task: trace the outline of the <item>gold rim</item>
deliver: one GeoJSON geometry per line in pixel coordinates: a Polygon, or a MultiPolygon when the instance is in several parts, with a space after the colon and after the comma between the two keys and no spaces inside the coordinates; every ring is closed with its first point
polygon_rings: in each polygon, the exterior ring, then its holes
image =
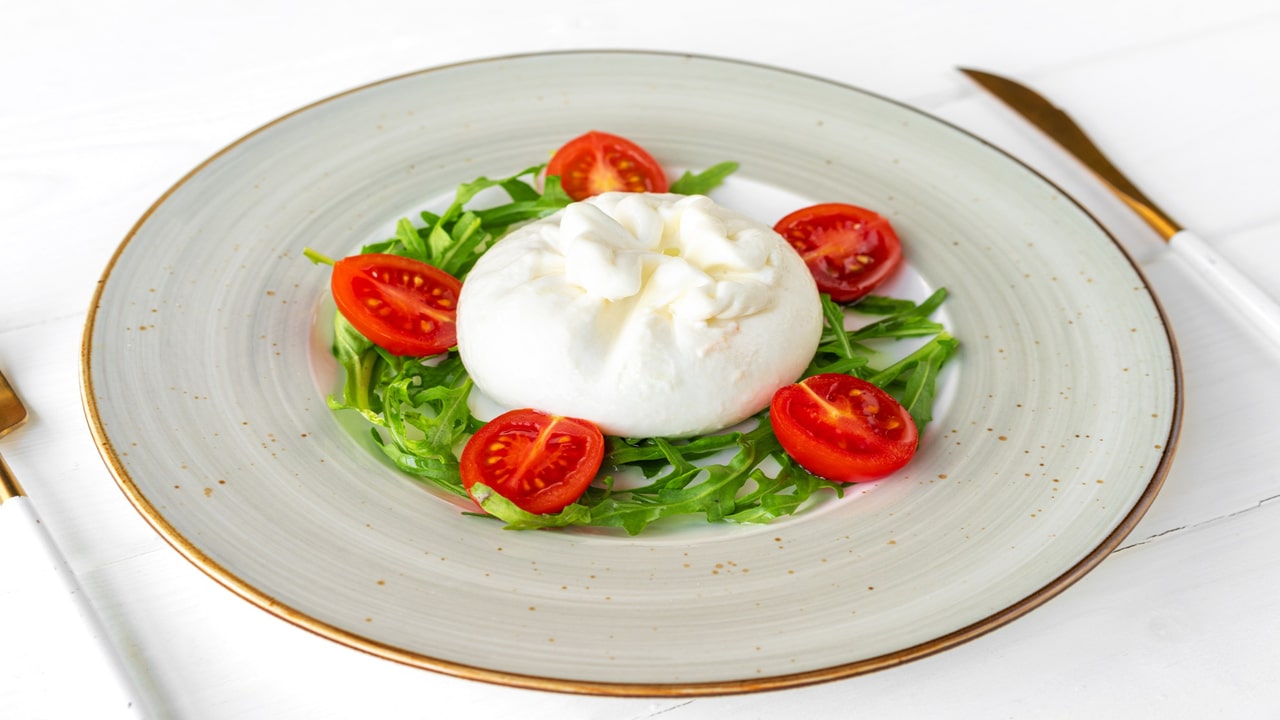
{"type": "Polygon", "coordinates": [[[90,305],[82,337],[80,384],[85,416],[98,451],[124,494],[148,523],[183,556],[223,586],[262,609],[301,628],[344,645],[392,661],[461,678],[528,689],[607,696],[664,697],[724,695],[798,687],[860,675],[903,664],[960,645],[1004,625],[1057,596],[1099,564],[1132,531],[1156,497],[1171,466],[1179,439],[1183,410],[1183,383],[1181,362],[1167,314],[1134,259],[1100,222],[1069,194],[1034,169],[990,143],[957,126],[892,99],[827,79],[763,64],[702,55],[624,50],[582,50],[501,56],[457,63],[397,75],[346,90],[289,112],[239,138],[192,169],[156,200],[133,226],[110,259],[99,280],[90,305]],[[135,485],[103,427],[93,389],[92,366],[92,337],[101,298],[115,265],[137,232],[171,195],[215,161],[262,132],[311,109],[368,89],[410,77],[457,67],[546,56],[589,54],[642,55],[691,58],[749,66],[820,81],[890,103],[949,127],[1025,168],[1075,205],[1111,240],[1141,279],[1157,311],[1169,343],[1173,377],[1173,417],[1163,452],[1149,483],[1119,525],[1079,562],[1037,591],[1010,606],[957,631],[893,653],[812,671],[749,680],[696,683],[640,684],[570,680],[503,672],[447,661],[377,642],[318,620],[271,597],[211,559],[173,527],[135,485]]]}

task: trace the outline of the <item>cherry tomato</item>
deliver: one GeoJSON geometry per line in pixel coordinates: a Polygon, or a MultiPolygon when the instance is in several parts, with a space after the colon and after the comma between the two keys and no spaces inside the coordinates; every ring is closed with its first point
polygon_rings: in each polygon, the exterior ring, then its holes
{"type": "Polygon", "coordinates": [[[901,243],[888,220],[874,212],[861,207],[840,203],[825,203],[797,210],[778,221],[774,229],[786,239],[800,254],[813,275],[820,291],[829,294],[837,303],[848,303],[869,293],[898,267],[902,258],[901,243]]]}
{"type": "Polygon", "coordinates": [[[560,148],[552,158],[546,170],[548,176],[559,176],[564,190],[573,200],[581,200],[607,191],[648,192],[667,192],[668,184],[663,170],[650,154],[634,142],[618,136],[596,131],[591,131],[570,141],[560,148]]]}
{"type": "Polygon", "coordinates": [[[915,453],[918,441],[918,431],[910,415],[895,399],[873,384],[849,375],[831,373],[814,376],[792,385],[785,386],[776,392],[771,403],[770,419],[775,433],[784,450],[803,467],[818,476],[838,482],[863,482],[881,478],[903,467],[915,453]]]}
{"type": "Polygon", "coordinates": [[[422,357],[441,353],[456,344],[456,309],[461,283],[450,275],[426,263],[396,255],[371,253],[347,257],[334,264],[331,280],[331,289],[339,311],[353,326],[374,343],[395,355],[422,357]]]}
{"type": "Polygon", "coordinates": [[[601,431],[592,423],[579,419],[553,415],[529,409],[506,412],[486,424],[465,444],[460,462],[461,479],[468,493],[476,483],[482,483],[527,512],[535,514],[556,513],[580,497],[595,477],[602,462],[605,444],[601,431]]]}

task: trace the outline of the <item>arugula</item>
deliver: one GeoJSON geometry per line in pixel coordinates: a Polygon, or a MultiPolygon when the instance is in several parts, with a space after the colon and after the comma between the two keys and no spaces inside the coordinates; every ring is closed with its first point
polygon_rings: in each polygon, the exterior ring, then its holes
{"type": "MultiPolygon", "coordinates": [[[[633,536],[660,519],[683,515],[701,515],[709,522],[764,523],[800,510],[820,490],[842,495],[844,486],[812,475],[795,463],[782,449],[771,429],[767,408],[733,431],[683,439],[610,437],[603,467],[611,472],[558,514],[529,514],[483,484],[472,487],[482,509],[512,530],[588,526],[620,528],[633,536]]],[[[397,468],[446,492],[466,497],[457,466],[461,447],[482,424],[471,415],[466,400],[473,385],[455,349],[426,360],[393,356],[371,343],[336,312],[332,353],[345,372],[341,395],[328,398],[331,409],[357,411],[368,421],[374,442],[397,468]]],[[[828,372],[851,373],[878,385],[899,399],[921,429],[930,421],[938,374],[959,344],[931,317],[947,296],[941,289],[921,303],[870,295],[847,308],[822,295],[824,327],[820,345],[804,376],[828,372]],[[875,344],[905,338],[929,338],[913,352],[883,368],[873,364],[882,356],[875,344]],[[849,312],[876,317],[872,322],[848,330],[849,312]]],[[[462,278],[493,242],[515,224],[547,216],[571,202],[555,177],[548,178],[541,193],[530,183],[544,166],[534,166],[505,179],[482,178],[460,185],[453,201],[443,213],[421,212],[422,226],[402,218],[393,238],[363,247],[362,252],[388,252],[421,260],[462,278]],[[508,202],[479,209],[468,208],[479,194],[494,187],[506,192],[508,202]]],[[[671,186],[672,192],[706,194],[736,169],[737,163],[722,163],[697,174],[687,172],[671,186]]],[[[318,262],[328,259],[308,252],[318,262]]]]}
{"type": "Polygon", "coordinates": [[[512,225],[548,216],[568,205],[573,201],[562,189],[558,177],[547,177],[541,192],[531,183],[546,165],[536,165],[506,178],[494,180],[484,177],[460,185],[451,204],[439,215],[426,211],[420,212],[421,228],[406,218],[401,218],[396,226],[396,237],[363,247],[361,253],[388,253],[406,256],[432,265],[462,281],[478,259],[496,239],[504,235],[512,225]],[[466,208],[482,191],[500,187],[510,199],[506,203],[480,210],[471,210],[466,208]]]}
{"type": "Polygon", "coordinates": [[[706,194],[719,185],[730,175],[738,169],[739,163],[729,161],[717,164],[699,173],[687,171],[669,186],[669,192],[674,193],[688,195],[706,194]]]}
{"type": "Polygon", "coordinates": [[[864,297],[849,308],[856,313],[882,315],[880,319],[853,330],[845,330],[845,310],[827,295],[821,295],[825,326],[818,350],[803,377],[832,372],[851,374],[879,386],[899,401],[912,417],[921,433],[932,418],[932,407],[939,373],[958,348],[959,342],[930,317],[946,299],[947,290],[940,288],[918,305],[909,300],[870,296],[864,297]],[[914,338],[930,337],[926,343],[905,357],[882,369],[873,368],[871,361],[879,353],[865,343],[875,340],[914,338]]]}

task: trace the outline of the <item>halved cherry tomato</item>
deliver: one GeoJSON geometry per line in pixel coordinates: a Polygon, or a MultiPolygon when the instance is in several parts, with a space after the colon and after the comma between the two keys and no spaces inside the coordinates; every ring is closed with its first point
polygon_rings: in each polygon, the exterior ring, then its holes
{"type": "Polygon", "coordinates": [[[591,131],[570,141],[560,148],[552,158],[546,170],[548,176],[559,176],[564,190],[573,200],[581,200],[607,191],[648,192],[667,192],[668,184],[663,169],[647,151],[626,138],[597,131],[591,131]]]}
{"type": "Polygon", "coordinates": [[[579,419],[553,415],[530,409],[508,411],[485,424],[465,445],[460,461],[460,472],[463,485],[470,492],[475,483],[482,483],[527,512],[535,514],[556,513],[580,497],[595,477],[602,462],[605,444],[601,431],[592,423],[579,419]]]}
{"type": "Polygon", "coordinates": [[[395,355],[422,357],[441,353],[456,344],[456,309],[461,283],[450,275],[426,263],[395,255],[371,253],[348,257],[334,263],[330,287],[339,311],[351,324],[371,341],[395,355]]]}
{"type": "Polygon", "coordinates": [[[862,482],[882,478],[903,467],[914,455],[918,442],[918,431],[910,415],[895,399],[873,384],[849,375],[831,373],[814,376],[792,385],[785,386],[776,392],[771,403],[770,419],[776,436],[785,451],[803,467],[818,476],[838,482],[862,482]]]}
{"type": "Polygon", "coordinates": [[[901,243],[888,220],[874,212],[857,206],[840,203],[825,203],[801,209],[782,218],[774,227],[799,253],[815,278],[820,292],[828,293],[836,302],[847,303],[868,294],[897,268],[902,258],[901,243]]]}

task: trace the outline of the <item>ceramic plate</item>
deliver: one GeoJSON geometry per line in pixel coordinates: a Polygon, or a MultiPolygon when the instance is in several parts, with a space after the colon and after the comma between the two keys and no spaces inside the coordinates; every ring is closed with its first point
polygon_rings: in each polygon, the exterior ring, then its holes
{"type": "Polygon", "coordinates": [[[83,389],[90,425],[109,468],[138,510],[178,551],[231,590],[279,617],[351,647],[411,665],[484,681],[574,692],[645,695],[723,693],[791,686],[866,672],[951,647],[1021,615],[1067,587],[1113,550],[1153,499],[1169,465],[1180,416],[1179,365],[1161,310],[1133,263],[1087,213],[1033,171],[970,135],[910,108],[827,80],[717,58],[603,51],[489,59],[406,75],[338,95],[281,118],[228,147],[181,180],[137,224],[105,272],[84,336],[83,389]],[[723,200],[769,222],[804,203],[841,199],[889,214],[908,248],[907,292],[947,286],[946,322],[964,346],[944,382],[944,400],[917,456],[902,473],[768,526],[677,524],[631,538],[595,532],[506,532],[391,469],[326,408],[327,348],[313,330],[326,302],[328,271],[303,259],[303,248],[344,255],[477,175],[502,176],[544,160],[565,140],[592,127],[630,136],[670,167],[704,167],[728,158],[742,163],[723,200]]]}

